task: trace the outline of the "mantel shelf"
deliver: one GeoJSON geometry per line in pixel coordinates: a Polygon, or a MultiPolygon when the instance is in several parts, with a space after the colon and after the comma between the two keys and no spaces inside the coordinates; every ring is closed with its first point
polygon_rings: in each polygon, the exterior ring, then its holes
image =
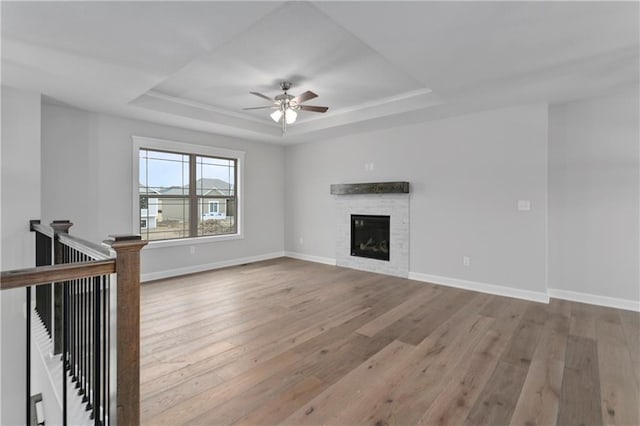
{"type": "Polygon", "coordinates": [[[399,181],[401,182],[378,182],[362,183],[340,184],[330,184],[330,193],[333,195],[348,195],[371,194],[386,194],[409,193],[409,182],[399,181]]]}

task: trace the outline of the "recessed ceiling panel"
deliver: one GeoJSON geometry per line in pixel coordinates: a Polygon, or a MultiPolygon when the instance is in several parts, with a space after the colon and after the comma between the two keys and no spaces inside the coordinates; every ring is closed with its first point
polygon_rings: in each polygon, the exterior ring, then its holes
{"type": "Polygon", "coordinates": [[[2,1],[2,37],[14,39],[40,46],[63,50],[69,53],[95,58],[159,74],[175,72],[194,58],[206,53],[226,42],[278,6],[279,2],[192,2],[170,1],[151,2],[143,1],[48,1],[22,2],[2,1]]]}
{"type": "Polygon", "coordinates": [[[536,1],[530,2],[508,1],[418,1],[414,2],[386,1],[366,2],[366,14],[362,2],[329,2],[317,2],[318,8],[397,65],[409,70],[415,78],[428,84],[431,89],[442,95],[458,91],[466,91],[484,84],[498,82],[505,78],[542,71],[574,61],[579,61],[619,49],[638,46],[638,2],[594,1],[536,1]]]}
{"type": "MultiPolygon", "coordinates": [[[[348,109],[426,88],[420,83],[309,3],[291,2],[283,5],[265,16],[244,32],[225,44],[196,59],[152,89],[151,93],[167,95],[179,100],[198,103],[259,119],[269,121],[268,110],[242,111],[244,107],[269,105],[268,101],[249,94],[250,91],[258,91],[270,97],[280,94],[279,81],[285,78],[293,83],[289,93],[295,95],[310,89],[320,96],[306,104],[328,106],[330,111],[324,116],[330,116],[332,112],[348,109]]],[[[317,114],[302,111],[298,117],[301,122],[317,114]]]]}

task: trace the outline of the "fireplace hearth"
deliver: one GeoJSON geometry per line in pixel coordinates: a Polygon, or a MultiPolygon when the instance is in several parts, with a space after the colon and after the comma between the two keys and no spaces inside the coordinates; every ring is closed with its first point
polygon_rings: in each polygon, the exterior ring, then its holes
{"type": "Polygon", "coordinates": [[[390,257],[390,216],[370,215],[351,215],[351,255],[354,256],[389,261],[390,257]]]}

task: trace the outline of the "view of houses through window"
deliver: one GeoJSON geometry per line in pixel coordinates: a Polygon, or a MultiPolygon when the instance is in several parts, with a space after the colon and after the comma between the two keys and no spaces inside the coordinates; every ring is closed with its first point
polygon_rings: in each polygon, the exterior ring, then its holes
{"type": "Polygon", "coordinates": [[[237,230],[236,214],[237,200],[237,160],[184,153],[160,151],[141,148],[139,154],[140,233],[145,240],[163,240],[214,235],[235,234],[237,230]]]}

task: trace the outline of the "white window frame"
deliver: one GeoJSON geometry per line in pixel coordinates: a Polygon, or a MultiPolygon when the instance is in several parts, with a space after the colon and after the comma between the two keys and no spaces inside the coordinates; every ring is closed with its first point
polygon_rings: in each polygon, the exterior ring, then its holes
{"type": "Polygon", "coordinates": [[[138,234],[140,230],[139,185],[139,149],[157,150],[214,157],[230,158],[236,160],[236,205],[236,233],[232,234],[203,236],[164,240],[149,240],[146,247],[150,249],[175,246],[209,243],[240,239],[244,239],[244,170],[245,152],[223,148],[192,144],[164,139],[132,135],[133,147],[132,203],[133,209],[132,230],[134,234],[138,234]]]}

